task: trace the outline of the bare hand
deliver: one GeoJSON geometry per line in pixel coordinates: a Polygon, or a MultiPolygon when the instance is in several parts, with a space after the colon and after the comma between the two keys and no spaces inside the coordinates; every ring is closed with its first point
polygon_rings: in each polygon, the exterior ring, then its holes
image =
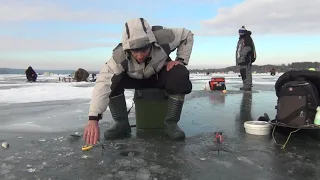
{"type": "Polygon", "coordinates": [[[87,144],[92,145],[98,144],[97,143],[98,139],[99,141],[100,135],[100,131],[98,121],[94,120],[89,120],[89,121],[85,128],[84,133],[84,140],[85,140],[87,144]]]}
{"type": "Polygon", "coordinates": [[[171,70],[172,67],[179,64],[184,65],[180,62],[178,61],[170,61],[169,63],[168,61],[167,67],[167,71],[171,70]]]}

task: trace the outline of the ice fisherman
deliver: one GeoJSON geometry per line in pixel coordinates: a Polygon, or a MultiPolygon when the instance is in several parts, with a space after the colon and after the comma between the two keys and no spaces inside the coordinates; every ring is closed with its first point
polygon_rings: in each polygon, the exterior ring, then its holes
{"type": "Polygon", "coordinates": [[[98,122],[102,117],[103,112],[105,111],[108,105],[115,123],[112,127],[104,132],[104,139],[115,139],[120,138],[131,133],[131,128],[129,124],[125,98],[123,89],[162,88],[169,94],[168,103],[168,111],[164,120],[165,127],[164,131],[171,139],[178,140],[185,138],[185,133],[178,125],[184,102],[185,95],[190,93],[192,89],[192,84],[189,78],[189,72],[185,66],[188,65],[194,42],[193,34],[190,30],[183,28],[168,28],[160,26],[150,26],[146,20],[142,18],[137,18],[129,20],[125,23],[121,42],[113,50],[112,57],[104,64],[97,77],[96,83],[93,90],[89,111],[89,121],[84,130],[84,140],[89,144],[95,144],[100,136],[98,122]],[[169,54],[176,49],[178,50],[174,62],[170,59],[169,54]]]}
{"type": "Polygon", "coordinates": [[[35,82],[37,79],[37,74],[30,65],[25,72],[26,73],[26,77],[29,83],[30,82],[35,82]]]}
{"type": "Polygon", "coordinates": [[[246,29],[243,25],[238,31],[239,35],[239,39],[237,44],[236,55],[236,64],[239,68],[241,77],[243,82],[243,87],[240,88],[240,90],[249,91],[253,90],[252,89],[252,63],[255,62],[256,58],[256,52],[254,43],[251,36],[252,32],[246,29]]]}

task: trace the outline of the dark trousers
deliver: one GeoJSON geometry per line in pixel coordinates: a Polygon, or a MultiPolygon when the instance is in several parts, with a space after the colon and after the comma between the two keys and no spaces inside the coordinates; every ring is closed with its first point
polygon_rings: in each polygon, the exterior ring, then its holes
{"type": "Polygon", "coordinates": [[[252,87],[252,65],[250,64],[248,65],[241,65],[240,68],[240,74],[242,78],[243,83],[243,87],[250,88],[252,87]]]}
{"type": "Polygon", "coordinates": [[[176,65],[169,71],[167,71],[165,66],[161,69],[159,73],[154,75],[147,79],[135,79],[128,76],[126,72],[124,72],[118,75],[113,76],[111,80],[112,81],[110,98],[118,95],[123,94],[125,89],[136,89],[155,88],[164,89],[167,93],[171,95],[182,94],[189,94],[192,90],[192,84],[189,78],[189,71],[185,66],[181,65],[176,65]]]}

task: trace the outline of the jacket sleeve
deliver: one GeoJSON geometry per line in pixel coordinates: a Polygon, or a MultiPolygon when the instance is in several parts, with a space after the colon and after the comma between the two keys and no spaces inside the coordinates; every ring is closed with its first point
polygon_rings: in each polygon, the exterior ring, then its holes
{"type": "Polygon", "coordinates": [[[177,55],[176,60],[182,61],[186,66],[189,62],[189,61],[192,51],[194,40],[194,35],[190,30],[183,28],[171,28],[171,29],[174,34],[174,40],[170,45],[172,50],[177,48],[177,55]]]}
{"type": "Polygon", "coordinates": [[[240,55],[241,53],[242,58],[245,58],[249,53],[252,49],[253,45],[253,42],[250,36],[246,36],[243,38],[244,42],[244,46],[241,50],[240,55]]]}
{"type": "Polygon", "coordinates": [[[98,120],[102,119],[102,115],[103,113],[106,109],[109,103],[109,96],[111,92],[112,78],[115,75],[117,75],[124,71],[123,66],[122,68],[121,64],[117,64],[115,60],[111,57],[106,64],[105,63],[97,76],[96,82],[92,92],[92,95],[89,110],[89,120],[98,120]]]}
{"type": "Polygon", "coordinates": [[[241,53],[240,51],[241,55],[241,59],[242,57],[244,59],[252,49],[250,46],[245,46],[244,48],[243,46],[241,53]]]}
{"type": "Polygon", "coordinates": [[[246,40],[242,38],[238,42],[236,53],[236,64],[239,65],[244,65],[249,63],[248,61],[248,57],[247,57],[249,53],[252,49],[247,43],[246,45],[246,40]]]}

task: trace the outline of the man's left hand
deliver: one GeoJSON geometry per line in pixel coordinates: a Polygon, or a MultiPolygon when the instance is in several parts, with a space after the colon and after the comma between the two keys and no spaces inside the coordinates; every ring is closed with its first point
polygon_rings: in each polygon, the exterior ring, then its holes
{"type": "Polygon", "coordinates": [[[167,71],[170,71],[173,66],[178,65],[178,64],[183,65],[183,63],[178,61],[170,61],[169,63],[168,61],[167,67],[167,71]]]}

